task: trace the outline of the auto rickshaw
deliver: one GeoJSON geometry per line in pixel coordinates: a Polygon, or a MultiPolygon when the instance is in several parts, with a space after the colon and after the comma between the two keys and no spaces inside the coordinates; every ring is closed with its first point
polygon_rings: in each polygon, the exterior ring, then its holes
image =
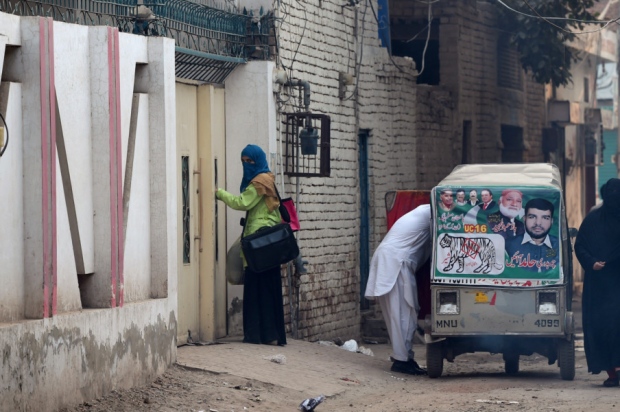
{"type": "Polygon", "coordinates": [[[431,299],[431,312],[425,319],[426,362],[429,378],[442,376],[444,359],[452,363],[458,355],[475,352],[502,353],[507,375],[518,373],[520,356],[536,353],[545,356],[550,364],[557,362],[562,380],[572,380],[575,374],[574,321],[571,309],[572,293],[572,250],[566,217],[559,170],[552,164],[481,164],[458,166],[431,191],[432,226],[431,299]]]}

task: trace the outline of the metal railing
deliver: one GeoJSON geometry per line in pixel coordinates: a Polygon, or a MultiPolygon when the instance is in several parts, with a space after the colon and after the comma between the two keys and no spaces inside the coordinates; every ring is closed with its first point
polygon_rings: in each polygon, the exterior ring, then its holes
{"type": "Polygon", "coordinates": [[[177,46],[207,53],[225,56],[240,57],[245,57],[245,40],[248,17],[243,15],[217,9],[183,0],[166,0],[165,2],[148,6],[153,12],[157,19],[162,20],[166,36],[175,39],[177,46]]]}
{"type": "Polygon", "coordinates": [[[141,0],[0,0],[0,12],[24,16],[39,16],[50,17],[58,21],[87,25],[106,25],[116,27],[125,32],[150,36],[163,36],[173,38],[177,47],[215,55],[246,59],[250,58],[269,59],[269,36],[273,31],[272,15],[262,15],[257,18],[245,11],[241,13],[231,8],[227,9],[217,8],[212,0],[197,0],[205,4],[184,0],[151,0],[144,4],[141,0]]]}

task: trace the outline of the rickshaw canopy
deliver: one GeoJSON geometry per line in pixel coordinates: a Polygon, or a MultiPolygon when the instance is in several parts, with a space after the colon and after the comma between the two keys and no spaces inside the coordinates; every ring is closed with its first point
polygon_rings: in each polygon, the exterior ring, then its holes
{"type": "Polygon", "coordinates": [[[556,165],[541,163],[533,163],[531,164],[469,164],[456,166],[450,174],[440,182],[437,186],[453,186],[457,187],[462,185],[473,186],[495,185],[506,186],[507,182],[515,186],[550,186],[562,191],[561,182],[561,178],[559,170],[556,165]]]}

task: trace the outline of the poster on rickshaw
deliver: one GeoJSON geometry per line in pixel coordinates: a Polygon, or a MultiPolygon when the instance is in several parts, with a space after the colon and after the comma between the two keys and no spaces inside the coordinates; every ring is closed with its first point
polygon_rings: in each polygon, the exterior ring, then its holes
{"type": "Polygon", "coordinates": [[[561,191],[548,187],[514,187],[510,186],[466,187],[438,186],[432,192],[434,235],[433,242],[434,264],[433,281],[462,284],[506,286],[538,286],[555,284],[562,281],[560,240],[561,191]]]}

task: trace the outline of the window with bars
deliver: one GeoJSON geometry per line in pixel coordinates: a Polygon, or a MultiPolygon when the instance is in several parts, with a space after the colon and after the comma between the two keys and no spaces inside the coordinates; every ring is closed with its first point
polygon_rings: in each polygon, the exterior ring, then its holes
{"type": "Polygon", "coordinates": [[[284,132],[285,145],[284,158],[285,174],[290,176],[311,177],[318,176],[329,177],[331,172],[330,165],[330,117],[322,114],[304,113],[290,113],[285,115],[284,132]]]}

